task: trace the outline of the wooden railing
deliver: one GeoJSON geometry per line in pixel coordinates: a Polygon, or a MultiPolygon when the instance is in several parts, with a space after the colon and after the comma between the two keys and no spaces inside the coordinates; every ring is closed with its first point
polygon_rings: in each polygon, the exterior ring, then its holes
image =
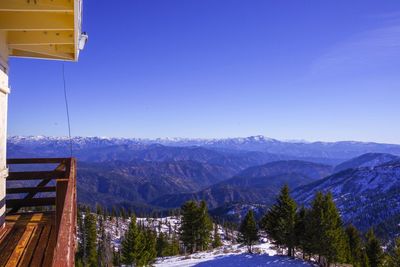
{"type": "Polygon", "coordinates": [[[24,165],[24,171],[15,171],[11,170],[7,179],[8,184],[17,183],[18,187],[7,187],[6,192],[7,196],[6,205],[9,214],[18,212],[22,209],[33,209],[40,207],[46,206],[55,211],[55,224],[57,236],[56,245],[54,249],[53,266],[74,266],[74,257],[75,259],[77,217],[76,188],[76,160],[73,158],[36,158],[34,159],[10,159],[6,162],[9,165],[24,165]],[[56,164],[55,169],[48,171],[38,171],[36,167],[40,164],[42,165],[56,164]],[[35,171],[26,171],[26,166],[35,166],[35,171]],[[40,181],[35,187],[31,185],[33,180],[40,181]],[[28,183],[24,181],[30,181],[28,185],[21,185],[21,183],[28,183]]]}

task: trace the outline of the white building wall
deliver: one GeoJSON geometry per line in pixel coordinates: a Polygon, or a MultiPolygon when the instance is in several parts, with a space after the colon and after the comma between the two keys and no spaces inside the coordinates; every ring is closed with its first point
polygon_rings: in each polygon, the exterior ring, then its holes
{"type": "Polygon", "coordinates": [[[0,31],[0,228],[4,226],[5,212],[6,209],[5,204],[5,200],[6,178],[8,174],[6,163],[6,152],[7,130],[7,106],[9,89],[8,86],[8,48],[6,42],[6,34],[4,31],[0,31]]]}

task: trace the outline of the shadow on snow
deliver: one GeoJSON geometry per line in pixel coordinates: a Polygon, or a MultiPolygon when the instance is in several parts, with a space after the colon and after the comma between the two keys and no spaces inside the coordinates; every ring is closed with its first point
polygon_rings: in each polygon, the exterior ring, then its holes
{"type": "Polygon", "coordinates": [[[227,267],[232,266],[257,266],[280,267],[286,266],[295,267],[300,267],[314,266],[307,262],[296,259],[289,258],[284,256],[269,256],[265,254],[241,254],[239,255],[234,255],[220,256],[208,261],[206,261],[193,265],[198,267],[215,266],[227,267]]]}

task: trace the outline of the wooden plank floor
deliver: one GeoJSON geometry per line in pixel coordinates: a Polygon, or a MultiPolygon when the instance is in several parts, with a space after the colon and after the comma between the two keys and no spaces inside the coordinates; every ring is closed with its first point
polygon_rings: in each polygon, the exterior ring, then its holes
{"type": "Polygon", "coordinates": [[[53,258],[54,246],[56,240],[55,225],[55,216],[54,212],[40,212],[38,213],[25,213],[6,216],[6,225],[0,232],[0,266],[50,266],[53,258]]]}

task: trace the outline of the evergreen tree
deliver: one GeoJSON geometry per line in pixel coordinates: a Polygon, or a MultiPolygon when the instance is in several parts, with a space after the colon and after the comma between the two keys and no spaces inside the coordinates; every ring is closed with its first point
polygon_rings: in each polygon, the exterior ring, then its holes
{"type": "Polygon", "coordinates": [[[84,241],[85,239],[85,258],[84,260],[85,266],[97,266],[97,237],[96,218],[91,212],[90,214],[90,210],[87,210],[85,216],[84,222],[85,234],[84,241]]]}
{"type": "Polygon", "coordinates": [[[100,238],[98,242],[98,247],[97,251],[98,259],[98,266],[102,266],[106,267],[107,266],[111,266],[113,254],[111,250],[111,239],[110,235],[105,233],[104,225],[103,224],[101,219],[99,219],[99,226],[100,238]]]}
{"type": "Polygon", "coordinates": [[[296,214],[295,225],[295,229],[294,229],[296,240],[295,244],[303,253],[303,258],[304,260],[306,254],[310,254],[311,252],[310,246],[309,243],[310,237],[307,236],[307,231],[306,226],[309,218],[308,213],[308,211],[302,206],[298,211],[296,214]]]}
{"type": "Polygon", "coordinates": [[[247,246],[249,253],[252,253],[252,247],[258,240],[259,239],[258,234],[257,224],[255,220],[253,211],[249,210],[241,224],[239,228],[239,233],[238,242],[239,242],[247,246]]]}
{"type": "Polygon", "coordinates": [[[142,250],[141,246],[143,246],[143,243],[141,243],[143,240],[142,235],[138,228],[136,224],[136,218],[137,217],[133,216],[130,223],[128,228],[124,236],[124,238],[121,244],[121,262],[125,264],[130,265],[136,264],[138,258],[142,250]]]}
{"type": "Polygon", "coordinates": [[[334,263],[338,262],[342,263],[346,261],[346,258],[348,250],[345,234],[342,226],[342,222],[338,211],[332,197],[332,193],[327,193],[324,198],[323,223],[323,235],[321,236],[321,240],[323,252],[324,257],[325,256],[328,263],[334,263]]]}
{"type": "Polygon", "coordinates": [[[389,266],[392,267],[399,267],[400,265],[400,238],[397,238],[395,241],[395,247],[394,247],[389,259],[389,266]]]}
{"type": "Polygon", "coordinates": [[[116,209],[114,205],[112,208],[110,219],[111,220],[113,220],[117,215],[116,209]]]}
{"type": "Polygon", "coordinates": [[[362,250],[361,259],[361,266],[364,267],[370,267],[369,261],[365,248],[362,250]]]}
{"type": "Polygon", "coordinates": [[[97,258],[98,266],[106,266],[105,263],[105,255],[104,253],[106,248],[105,239],[105,233],[104,226],[101,219],[99,219],[99,228],[98,230],[100,235],[100,239],[98,240],[97,249],[97,258]]]}
{"type": "Polygon", "coordinates": [[[376,237],[372,229],[370,229],[366,235],[366,241],[367,239],[366,248],[366,253],[368,257],[370,267],[379,267],[382,262],[383,258],[383,251],[381,247],[381,245],[379,241],[376,237]]]}
{"type": "Polygon", "coordinates": [[[82,259],[80,258],[76,255],[74,256],[76,256],[75,259],[75,267],[83,267],[84,266],[83,263],[82,259]]]}
{"type": "Polygon", "coordinates": [[[113,249],[113,266],[120,266],[121,264],[121,256],[120,251],[116,251],[114,247],[113,249]]]}
{"type": "Polygon", "coordinates": [[[125,221],[126,217],[126,212],[124,208],[125,207],[121,207],[120,209],[120,213],[123,221],[125,221]]]}
{"type": "Polygon", "coordinates": [[[180,230],[180,238],[184,245],[187,250],[192,253],[198,250],[202,250],[207,249],[209,245],[211,240],[212,222],[208,214],[207,207],[205,201],[202,201],[199,206],[193,201],[188,201],[181,207],[182,213],[181,225],[180,230]]]}
{"type": "Polygon", "coordinates": [[[212,245],[214,249],[215,248],[222,246],[222,244],[220,236],[218,232],[218,226],[219,225],[215,224],[214,229],[213,241],[212,245]]]}
{"type": "Polygon", "coordinates": [[[101,214],[103,222],[104,220],[105,222],[108,218],[107,215],[108,217],[107,213],[107,209],[108,208],[104,207],[102,209],[102,214],[101,214]]]}
{"type": "Polygon", "coordinates": [[[363,246],[360,234],[356,228],[352,225],[350,225],[346,227],[346,233],[348,241],[349,247],[349,263],[350,263],[355,267],[362,267],[363,265],[363,246]]]}
{"type": "Polygon", "coordinates": [[[196,242],[197,244],[197,248],[201,251],[207,249],[210,243],[211,239],[211,233],[213,225],[208,213],[206,202],[204,200],[200,202],[200,205],[197,210],[197,225],[197,238],[196,242]]]}
{"type": "Polygon", "coordinates": [[[288,256],[292,256],[296,242],[295,230],[296,212],[296,204],[294,200],[290,197],[289,193],[289,189],[286,184],[282,189],[277,199],[276,204],[272,206],[265,216],[263,218],[261,223],[268,236],[273,239],[275,244],[279,246],[287,247],[288,252],[288,256]]]}
{"type": "Polygon", "coordinates": [[[168,235],[171,236],[172,232],[172,227],[170,222],[167,222],[168,228],[168,235]]]}
{"type": "Polygon", "coordinates": [[[100,204],[96,203],[96,214],[100,216],[101,215],[103,214],[102,208],[100,204]]]}
{"type": "Polygon", "coordinates": [[[78,236],[78,244],[77,251],[75,257],[76,266],[83,266],[83,262],[85,253],[84,254],[85,246],[85,235],[84,220],[82,214],[82,207],[79,207],[77,213],[78,236]]]}
{"type": "Polygon", "coordinates": [[[156,244],[156,234],[152,231],[149,229],[142,231],[144,245],[143,249],[139,255],[138,255],[136,263],[136,266],[147,266],[154,262],[155,259],[157,255],[156,244]]]}
{"type": "Polygon", "coordinates": [[[173,234],[172,240],[170,245],[169,248],[168,252],[169,256],[171,256],[178,255],[180,252],[180,248],[179,241],[175,234],[173,234]]]}
{"type": "Polygon", "coordinates": [[[197,230],[198,222],[197,224],[198,217],[197,206],[194,201],[187,201],[181,208],[182,217],[181,221],[180,234],[180,238],[184,245],[190,253],[196,252],[196,244],[198,233],[198,228],[197,230]]]}
{"type": "Polygon", "coordinates": [[[131,207],[129,207],[127,213],[128,218],[130,218],[131,217],[133,213],[131,207]]]}
{"type": "Polygon", "coordinates": [[[157,238],[156,246],[157,254],[158,257],[162,257],[169,256],[169,244],[167,239],[164,233],[160,232],[160,233],[157,238]]]}
{"type": "Polygon", "coordinates": [[[320,263],[320,256],[324,253],[322,245],[322,240],[324,233],[324,229],[323,225],[324,219],[324,197],[321,192],[317,192],[313,200],[311,209],[309,219],[306,225],[306,236],[310,238],[307,244],[312,254],[318,254],[318,260],[320,263]]]}

